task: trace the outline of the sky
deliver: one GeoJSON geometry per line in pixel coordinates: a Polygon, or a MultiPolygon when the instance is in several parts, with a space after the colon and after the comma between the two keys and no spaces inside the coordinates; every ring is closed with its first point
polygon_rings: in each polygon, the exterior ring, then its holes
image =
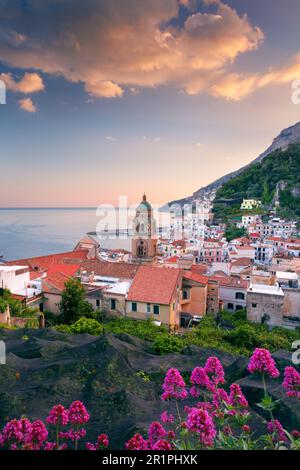
{"type": "Polygon", "coordinates": [[[160,204],[189,195],[219,177],[248,163],[266,149],[281,130],[300,121],[300,106],[292,102],[292,83],[300,77],[300,34],[299,29],[300,1],[294,0],[77,0],[0,0],[0,79],[6,86],[6,104],[0,104],[0,207],[94,207],[100,204],[117,204],[119,195],[127,196],[129,205],[138,202],[145,191],[152,204],[160,204]]]}

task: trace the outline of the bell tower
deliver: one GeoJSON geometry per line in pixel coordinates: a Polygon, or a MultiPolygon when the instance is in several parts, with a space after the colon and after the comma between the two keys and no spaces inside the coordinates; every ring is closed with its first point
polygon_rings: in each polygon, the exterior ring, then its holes
{"type": "Polygon", "coordinates": [[[156,223],[153,214],[153,210],[147,199],[145,193],[141,202],[136,209],[136,214],[133,223],[133,233],[131,245],[132,245],[132,261],[137,263],[146,264],[151,264],[156,260],[157,250],[156,227],[156,223]]]}

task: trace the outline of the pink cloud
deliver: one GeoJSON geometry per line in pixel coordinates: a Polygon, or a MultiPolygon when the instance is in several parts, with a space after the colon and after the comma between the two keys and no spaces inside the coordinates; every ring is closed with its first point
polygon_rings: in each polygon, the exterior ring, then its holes
{"type": "Polygon", "coordinates": [[[24,98],[20,100],[19,101],[19,105],[20,109],[21,109],[27,112],[32,113],[36,113],[37,109],[36,107],[30,98],[24,98]]]}
{"type": "Polygon", "coordinates": [[[30,13],[25,9],[20,12],[18,0],[12,0],[0,6],[0,25],[3,31],[0,37],[0,59],[14,67],[39,70],[49,74],[62,75],[67,81],[83,83],[87,92],[97,97],[115,98],[122,96],[125,87],[133,88],[152,87],[162,85],[171,85],[185,90],[189,93],[209,92],[216,76],[227,74],[226,68],[231,66],[239,55],[256,49],[263,39],[263,33],[259,28],[252,25],[246,16],[241,16],[232,8],[220,1],[208,2],[215,4],[215,13],[195,10],[195,3],[184,0],[162,0],[158,1],[140,0],[86,0],[83,8],[81,0],[52,0],[49,11],[49,0],[42,1],[32,0],[30,13]],[[187,17],[183,25],[175,27],[171,20],[179,16],[180,4],[192,8],[187,10],[187,17]],[[1,17],[10,18],[1,26],[1,17]],[[15,37],[21,37],[22,41],[16,42],[15,37]]]}

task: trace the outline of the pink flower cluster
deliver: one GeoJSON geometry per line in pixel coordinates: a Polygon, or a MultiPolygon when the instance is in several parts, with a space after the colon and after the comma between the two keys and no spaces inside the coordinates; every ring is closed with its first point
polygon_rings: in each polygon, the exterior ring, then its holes
{"type": "Polygon", "coordinates": [[[46,422],[50,424],[59,425],[64,426],[68,424],[69,420],[69,415],[68,410],[67,410],[60,404],[55,406],[51,409],[51,410],[48,417],[46,418],[46,422]]]}
{"type": "Polygon", "coordinates": [[[197,433],[199,437],[200,443],[209,446],[213,445],[216,434],[216,430],[212,419],[208,412],[204,409],[192,408],[188,415],[186,423],[188,430],[194,433],[197,433]]]}
{"type": "Polygon", "coordinates": [[[287,442],[287,438],[283,428],[280,422],[279,421],[275,419],[274,421],[270,421],[267,426],[268,432],[271,434],[273,434],[273,441],[275,442],[279,441],[283,442],[287,442]]]}
{"type": "Polygon", "coordinates": [[[89,421],[90,417],[90,416],[85,407],[83,403],[77,400],[78,401],[73,402],[70,407],[69,410],[68,415],[70,423],[74,425],[81,425],[85,424],[89,421]]]}
{"type": "Polygon", "coordinates": [[[283,387],[286,391],[287,396],[300,398],[300,374],[292,367],[290,366],[285,368],[284,375],[283,387]]]}
{"type": "MultiPolygon", "coordinates": [[[[179,443],[179,447],[187,445],[189,449],[195,447],[210,447],[223,445],[224,441],[237,442],[241,439],[243,448],[253,437],[250,426],[246,423],[250,415],[247,410],[248,402],[242,391],[241,387],[236,383],[231,384],[228,392],[219,385],[225,384],[225,377],[224,370],[218,358],[209,356],[204,367],[197,367],[192,371],[190,379],[191,387],[188,393],[185,381],[179,371],[174,368],[168,370],[163,385],[162,400],[176,400],[176,410],[178,418],[166,410],[161,414],[160,421],[155,421],[150,424],[147,439],[137,433],[124,445],[127,450],[174,450],[179,443]],[[205,391],[203,400],[192,406],[184,406],[180,403],[189,397],[197,398],[205,391]],[[184,417],[180,416],[183,411],[184,417]]],[[[68,448],[68,443],[73,441],[76,450],[79,441],[87,435],[84,426],[89,421],[90,415],[82,402],[74,401],[67,410],[61,404],[53,406],[45,423],[55,427],[56,437],[56,443],[48,439],[48,431],[43,422],[39,420],[32,422],[25,418],[12,420],[7,423],[0,434],[0,446],[12,450],[64,450],[68,448]],[[69,427],[65,430],[61,429],[65,426],[69,427]]],[[[256,348],[249,362],[248,369],[251,373],[259,373],[274,378],[280,376],[269,350],[256,348]]],[[[278,448],[279,443],[285,443],[285,447],[292,448],[290,435],[296,440],[300,439],[300,431],[294,430],[288,434],[270,412],[271,421],[267,424],[267,430],[271,437],[263,436],[264,442],[268,442],[271,447],[278,448]]],[[[300,374],[292,367],[285,367],[283,386],[288,396],[300,398],[300,374]]],[[[92,451],[103,450],[109,446],[109,440],[107,434],[99,434],[96,443],[86,442],[85,448],[92,451]]],[[[263,380],[265,392],[267,397],[266,385],[263,380]]],[[[53,428],[50,433],[54,432],[53,428]]]]}
{"type": "Polygon", "coordinates": [[[190,390],[191,397],[199,397],[201,394],[201,389],[214,393],[220,384],[225,383],[225,377],[224,370],[218,358],[214,357],[209,357],[204,367],[196,367],[192,372],[190,379],[192,386],[190,390]]]}
{"type": "MultiPolygon", "coordinates": [[[[39,420],[32,422],[25,418],[19,420],[13,419],[6,424],[0,436],[0,447],[3,447],[14,450],[65,450],[68,446],[66,442],[68,440],[76,443],[76,449],[79,440],[85,437],[86,431],[84,428],[80,427],[88,422],[90,417],[83,403],[79,401],[74,401],[68,410],[61,404],[53,406],[46,420],[47,424],[56,426],[56,442],[47,441],[48,435],[48,431],[44,423],[39,420]],[[66,432],[60,429],[68,424],[72,425],[66,432]]],[[[109,444],[107,435],[103,434],[98,437],[98,441],[95,445],[96,449],[106,448],[109,444]]]]}
{"type": "Polygon", "coordinates": [[[273,358],[268,350],[264,349],[257,348],[254,352],[250,359],[249,366],[248,364],[248,369],[250,373],[257,373],[266,374],[272,378],[276,378],[280,375],[273,358]]]}
{"type": "Polygon", "coordinates": [[[237,408],[240,407],[248,407],[248,402],[243,393],[240,386],[237,384],[233,383],[230,387],[230,392],[229,399],[228,401],[230,405],[237,408]]]}
{"type": "Polygon", "coordinates": [[[40,450],[45,442],[48,436],[48,432],[45,426],[42,421],[38,420],[31,423],[28,419],[24,418],[19,420],[15,419],[12,420],[6,424],[0,436],[0,447],[6,447],[12,450],[40,450]]]}
{"type": "Polygon", "coordinates": [[[109,440],[107,435],[106,434],[102,434],[98,436],[97,443],[94,444],[89,442],[87,443],[86,444],[86,450],[95,451],[99,450],[103,450],[109,446],[109,440]]]}
{"type": "Polygon", "coordinates": [[[180,373],[177,369],[173,368],[168,370],[163,385],[163,390],[162,399],[165,400],[174,399],[178,399],[183,400],[187,398],[188,394],[186,389],[186,385],[180,373]]]}

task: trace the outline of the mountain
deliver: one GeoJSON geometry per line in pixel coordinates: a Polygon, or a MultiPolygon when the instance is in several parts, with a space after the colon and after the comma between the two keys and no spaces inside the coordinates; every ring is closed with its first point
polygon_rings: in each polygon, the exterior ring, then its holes
{"type": "Polygon", "coordinates": [[[250,166],[259,162],[263,160],[267,156],[271,153],[278,149],[285,150],[290,144],[300,142],[300,121],[298,123],[281,131],[279,135],[275,138],[270,146],[261,154],[249,164],[216,180],[205,187],[200,188],[199,190],[193,193],[193,195],[186,198],[175,201],[169,202],[168,205],[176,203],[182,205],[189,203],[196,199],[200,198],[206,193],[216,190],[233,178],[238,175],[250,166]]]}
{"type": "Polygon", "coordinates": [[[255,213],[267,214],[269,210],[276,206],[277,214],[288,219],[296,219],[300,220],[300,143],[291,143],[285,150],[279,148],[257,160],[226,182],[217,190],[214,202],[214,214],[217,221],[229,222],[233,219],[240,216],[246,212],[239,209],[243,198],[253,198],[261,200],[263,205],[259,210],[255,209],[255,213]]]}

